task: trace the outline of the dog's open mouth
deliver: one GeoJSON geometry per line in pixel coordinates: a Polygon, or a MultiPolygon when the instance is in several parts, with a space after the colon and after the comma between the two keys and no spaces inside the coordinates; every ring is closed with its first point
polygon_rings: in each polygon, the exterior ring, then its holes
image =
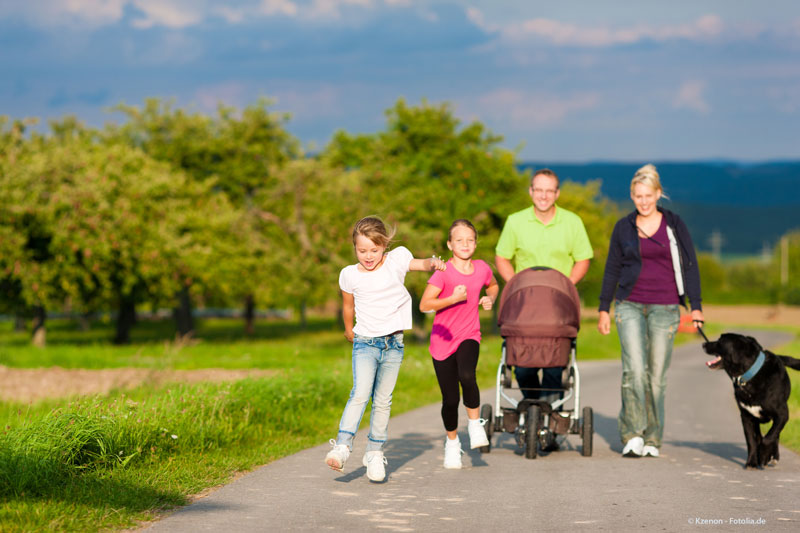
{"type": "Polygon", "coordinates": [[[712,360],[706,362],[706,364],[709,369],[716,370],[722,367],[722,359],[720,356],[716,356],[716,358],[712,360]]]}

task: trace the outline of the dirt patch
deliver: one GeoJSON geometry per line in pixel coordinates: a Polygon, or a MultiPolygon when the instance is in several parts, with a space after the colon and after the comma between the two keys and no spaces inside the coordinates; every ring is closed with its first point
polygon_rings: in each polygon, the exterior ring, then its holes
{"type": "Polygon", "coordinates": [[[61,398],[100,394],[106,394],[115,389],[130,389],[145,383],[159,385],[171,383],[218,382],[239,380],[251,377],[266,377],[275,375],[278,371],[253,369],[238,370],[222,369],[176,370],[163,370],[128,368],[92,370],[86,369],[66,369],[59,367],[28,369],[11,368],[0,365],[0,400],[22,402],[27,403],[49,398],[61,398]]]}
{"type": "Polygon", "coordinates": [[[800,307],[780,305],[733,305],[729,306],[721,305],[703,305],[704,314],[706,321],[733,325],[753,325],[800,326],[800,307]]]}

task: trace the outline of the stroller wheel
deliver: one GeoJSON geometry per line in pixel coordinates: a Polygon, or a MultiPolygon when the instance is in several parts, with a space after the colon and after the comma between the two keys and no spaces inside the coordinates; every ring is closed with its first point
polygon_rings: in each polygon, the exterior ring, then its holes
{"type": "Polygon", "coordinates": [[[484,427],[489,444],[486,446],[479,447],[479,451],[482,453],[490,453],[491,449],[491,442],[493,431],[493,412],[491,404],[484,404],[481,408],[480,414],[481,418],[485,419],[484,427]]]}
{"type": "Polygon", "coordinates": [[[526,416],[525,441],[525,456],[529,459],[535,459],[537,456],[538,434],[540,425],[540,407],[537,405],[529,405],[526,416]]]}
{"type": "Polygon", "coordinates": [[[581,431],[582,443],[583,441],[582,450],[582,455],[588,457],[592,455],[593,433],[593,412],[592,408],[587,406],[583,408],[582,413],[583,417],[581,431]]]}

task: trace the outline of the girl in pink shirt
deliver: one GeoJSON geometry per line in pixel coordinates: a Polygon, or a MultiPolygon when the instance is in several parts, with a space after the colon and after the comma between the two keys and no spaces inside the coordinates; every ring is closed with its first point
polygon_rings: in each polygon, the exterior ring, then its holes
{"type": "Polygon", "coordinates": [[[481,337],[478,308],[491,309],[499,291],[498,285],[488,264],[481,260],[472,260],[477,244],[477,234],[475,228],[468,220],[458,219],[451,225],[447,245],[454,255],[448,262],[448,269],[434,272],[420,301],[420,310],[424,312],[436,311],[431,334],[430,351],[442,395],[442,419],[448,436],[445,442],[444,467],[456,469],[462,466],[461,459],[462,451],[457,432],[458,422],[459,390],[460,386],[468,417],[468,431],[472,450],[489,444],[484,428],[485,421],[479,418],[480,395],[475,376],[481,337]],[[480,293],[485,286],[487,294],[481,298],[480,293]]]}

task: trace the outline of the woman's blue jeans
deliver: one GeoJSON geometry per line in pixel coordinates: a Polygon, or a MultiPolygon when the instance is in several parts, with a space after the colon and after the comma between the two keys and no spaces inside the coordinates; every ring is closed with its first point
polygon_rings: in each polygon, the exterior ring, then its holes
{"type": "Polygon", "coordinates": [[[340,421],[337,443],[346,445],[352,450],[353,439],[359,426],[368,402],[372,398],[372,405],[368,438],[366,451],[381,450],[388,436],[388,426],[393,390],[397,380],[404,353],[403,333],[378,337],[354,336],[352,356],[353,387],[340,421]]]}
{"type": "Polygon", "coordinates": [[[664,427],[664,405],[666,385],[666,373],[670,363],[674,340],[680,320],[679,305],[640,304],[628,301],[617,301],[615,305],[615,319],[620,340],[623,371],[621,385],[622,405],[618,420],[620,434],[623,444],[634,437],[642,437],[647,445],[661,447],[664,427]]]}

